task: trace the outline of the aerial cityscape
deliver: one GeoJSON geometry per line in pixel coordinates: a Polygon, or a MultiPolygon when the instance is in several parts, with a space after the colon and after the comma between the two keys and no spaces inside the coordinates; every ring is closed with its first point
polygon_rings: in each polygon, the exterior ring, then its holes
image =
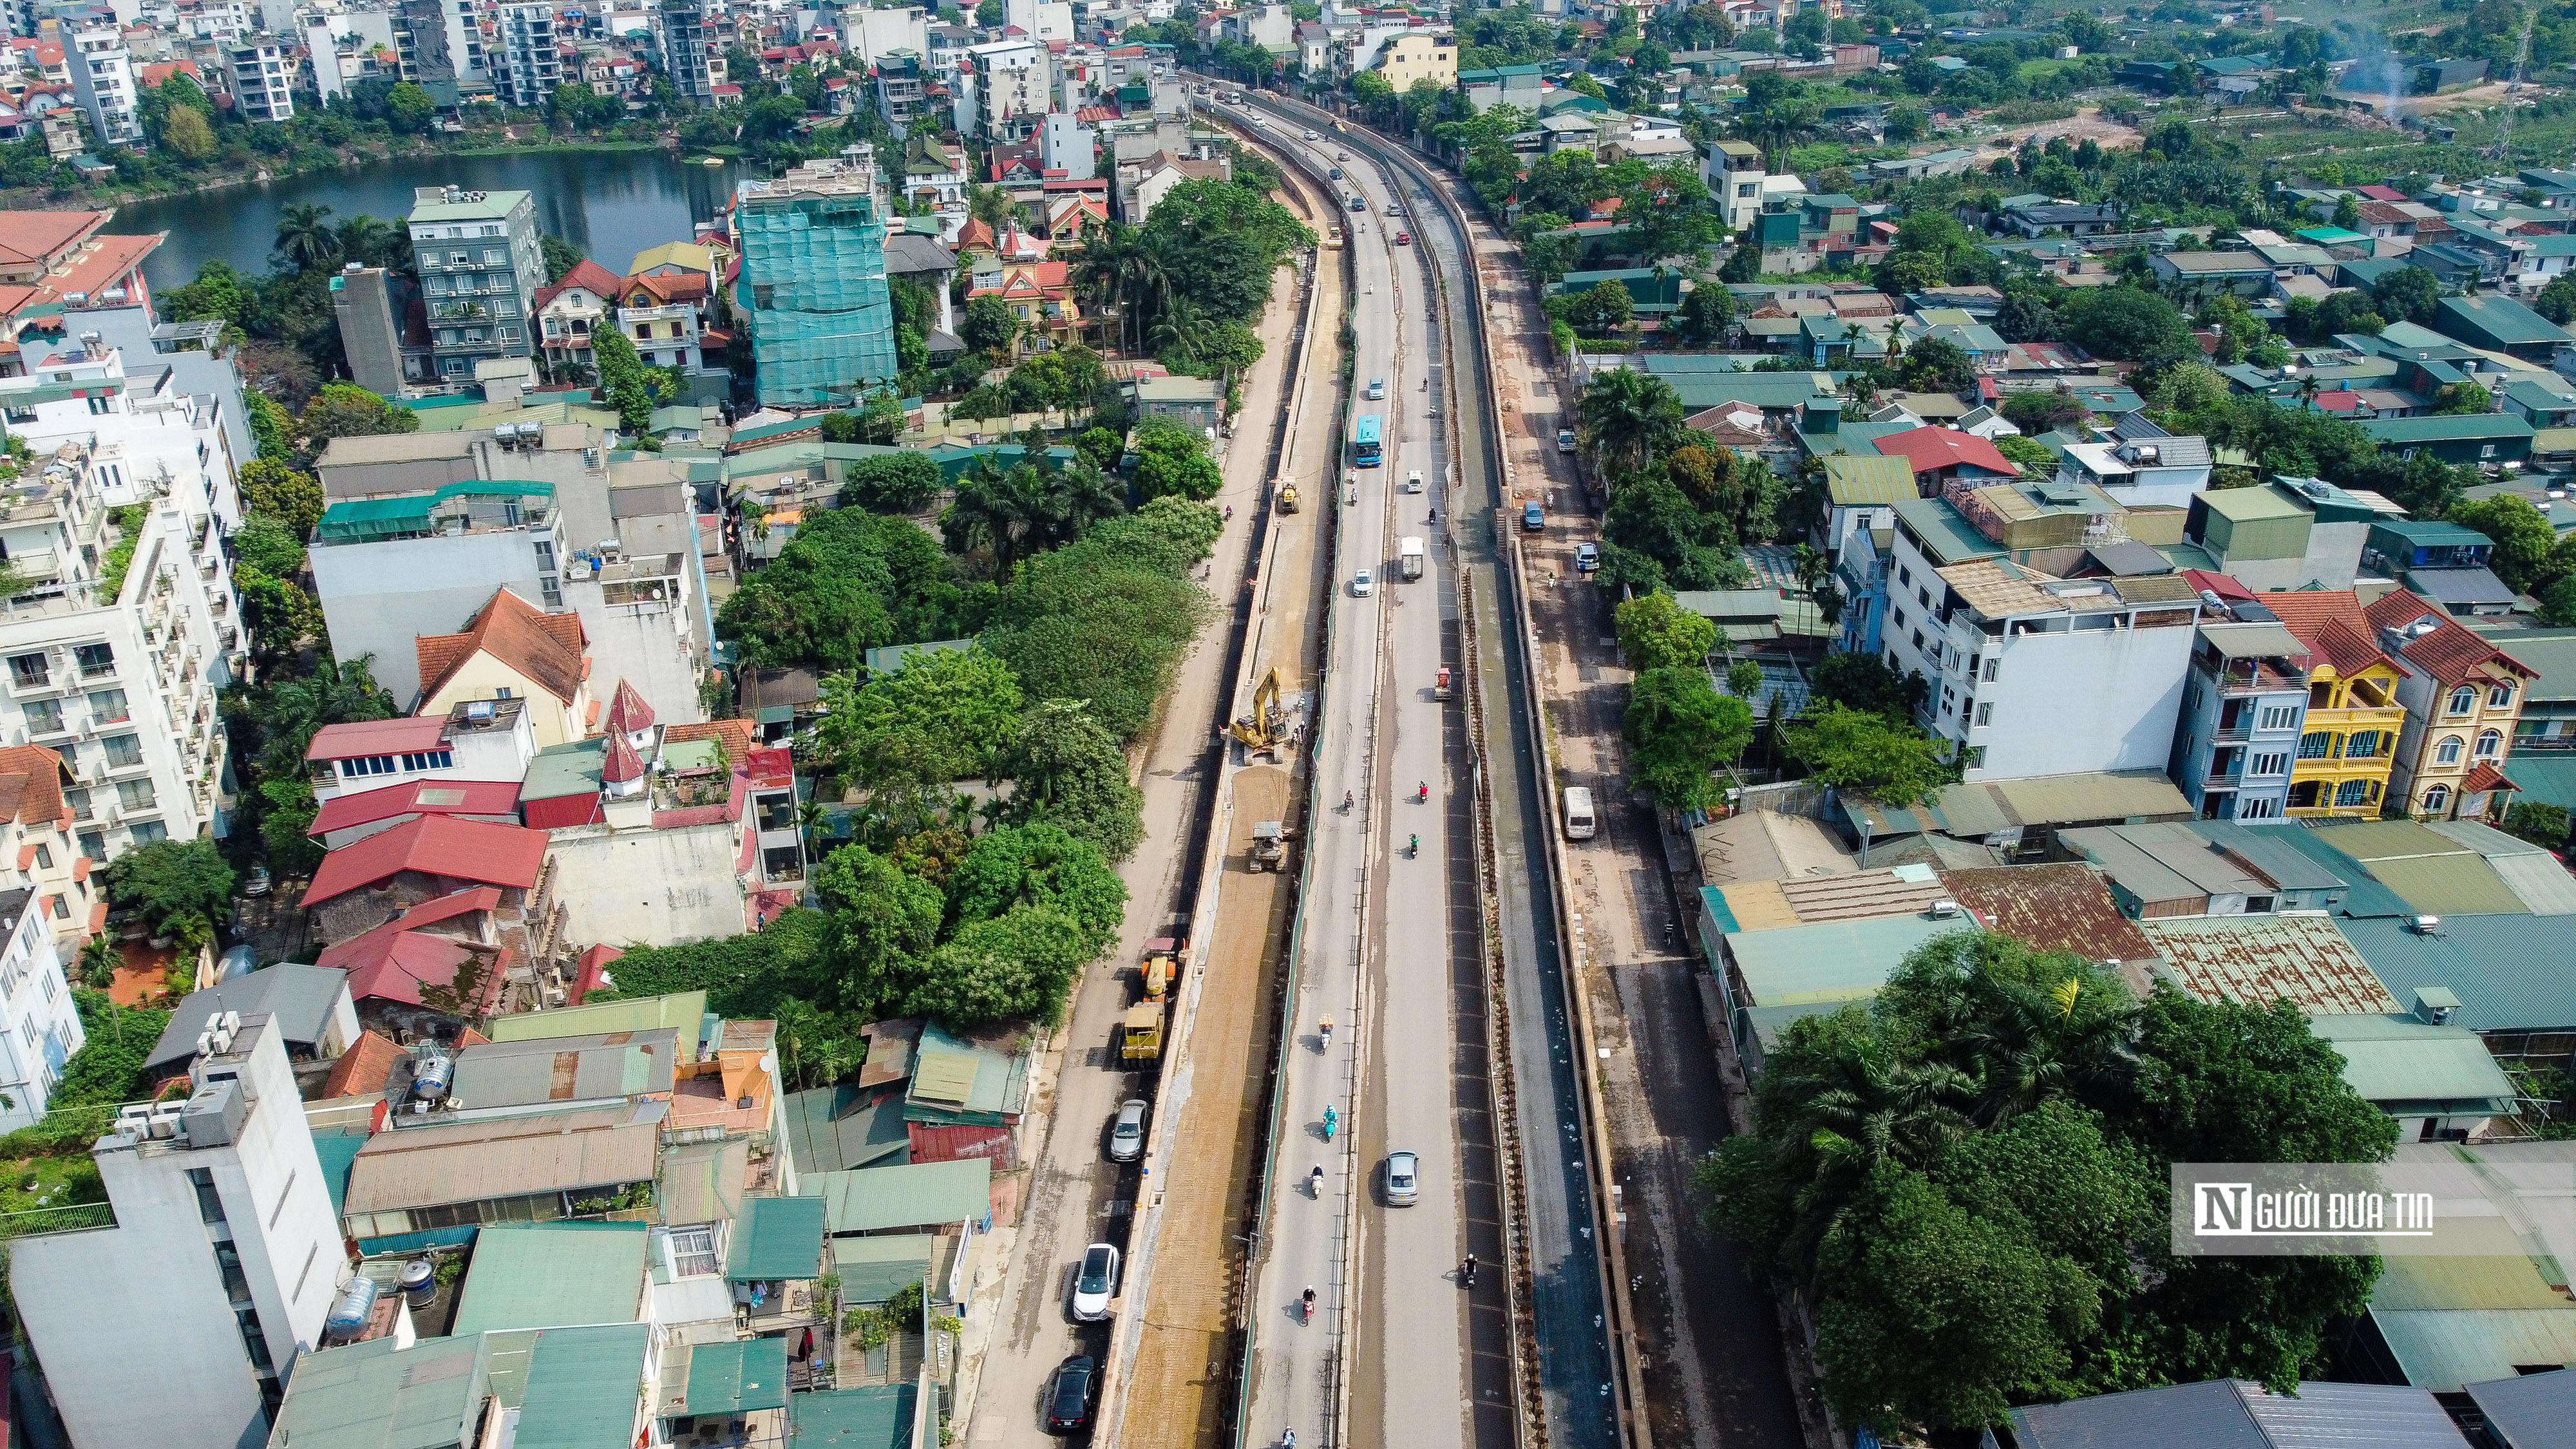
{"type": "Polygon", "coordinates": [[[2534,1449],[2576,1440],[2576,0],[2011,1],[1946,12],[1916,0],[1215,5],[1194,0],[4,0],[0,121],[0,1449],[2174,1449],[2534,1449]]]}

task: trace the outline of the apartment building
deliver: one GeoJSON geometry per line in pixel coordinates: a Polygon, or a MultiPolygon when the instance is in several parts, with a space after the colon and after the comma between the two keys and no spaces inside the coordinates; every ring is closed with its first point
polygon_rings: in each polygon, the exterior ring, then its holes
{"type": "Polygon", "coordinates": [[[0,380],[0,426],[30,444],[39,460],[0,492],[0,547],[33,587],[0,609],[0,656],[8,670],[0,706],[0,739],[52,749],[72,774],[64,799],[81,856],[103,863],[135,843],[225,833],[226,742],[215,718],[215,697],[239,671],[244,642],[222,537],[239,516],[230,458],[216,410],[173,392],[166,368],[128,378],[119,351],[94,344],[80,358],[52,358],[38,376],[0,380]],[[107,509],[120,501],[139,507],[123,537],[107,509]]]}
{"type": "MultiPolygon", "coordinates": [[[[241,113],[253,122],[274,123],[291,119],[295,111],[291,93],[297,65],[275,40],[248,38],[233,43],[225,54],[234,100],[241,113]]],[[[322,62],[337,71],[327,55],[322,62]]]]}
{"type": "Polygon", "coordinates": [[[556,87],[564,81],[554,5],[550,3],[508,3],[495,6],[489,14],[496,31],[490,56],[496,93],[509,104],[530,108],[546,107],[556,87]]]}
{"type": "Polygon", "coordinates": [[[668,0],[652,14],[653,29],[665,74],[681,95],[703,106],[714,102],[717,87],[728,83],[723,40],[703,0],[668,0]]]}
{"type": "Polygon", "coordinates": [[[260,1449],[284,1392],[283,1376],[301,1352],[322,1341],[324,1322],[348,1271],[341,1234],[281,1035],[270,1015],[226,1013],[206,1020],[186,1100],[128,1106],[91,1150],[110,1199],[105,1212],[56,1232],[32,1232],[11,1241],[10,1281],[22,1325],[73,1443],[81,1449],[160,1449],[171,1444],[260,1449]],[[137,1325],[151,1325],[149,1371],[138,1371],[134,1356],[137,1325]]]}
{"type": "Polygon", "coordinates": [[[424,686],[416,661],[416,639],[465,629],[498,590],[511,590],[547,610],[561,608],[560,572],[565,540],[553,485],[519,480],[484,482],[467,478],[426,491],[332,502],[327,506],[307,552],[318,600],[324,612],[336,657],[345,663],[369,656],[377,683],[408,706],[424,686]]]}
{"type": "Polygon", "coordinates": [[[85,27],[72,31],[65,55],[75,99],[87,116],[100,146],[140,146],[145,137],[137,109],[135,61],[119,30],[111,25],[85,27]]]}
{"type": "Polygon", "coordinates": [[[756,373],[755,392],[761,406],[808,407],[847,401],[870,384],[893,378],[897,371],[884,245],[885,232],[872,164],[808,160],[780,179],[739,183],[735,211],[742,261],[733,308],[750,335],[756,373]]]}
{"type": "Polygon", "coordinates": [[[418,187],[414,209],[407,221],[432,336],[432,366],[441,381],[470,381],[477,360],[530,356],[535,293],[547,282],[531,192],[521,190],[482,192],[450,187],[418,187]]]}
{"type": "Polygon", "coordinates": [[[2120,419],[2105,441],[2067,445],[2055,478],[2063,484],[2097,487],[2125,507],[2186,507],[2209,486],[2214,460],[2205,438],[2194,436],[2173,436],[2138,412],[2120,419]]]}
{"type": "MultiPolygon", "coordinates": [[[[2408,711],[2397,695],[2406,672],[2382,649],[2377,632],[2352,590],[2302,590],[2263,593],[2256,598],[2309,649],[2309,699],[2291,779],[2287,811],[2293,818],[2378,818],[2386,801],[2408,711]]],[[[2195,575],[2210,584],[2215,576],[2195,575]]]]}
{"type": "Polygon", "coordinates": [[[2487,638],[2460,625],[2436,603],[2401,588],[2367,604],[2365,614],[2405,674],[2395,690],[2407,713],[2390,778],[2389,795],[2408,814],[2423,819],[2490,819],[2500,816],[2509,794],[2516,788],[2504,774],[2528,684],[2540,675],[2487,638]]]}
{"type": "Polygon", "coordinates": [[[880,114],[898,137],[906,136],[912,124],[928,110],[927,88],[930,74],[918,50],[897,48],[889,51],[877,60],[874,68],[875,104],[880,114]]]}
{"type": "Polygon", "coordinates": [[[970,46],[963,60],[955,89],[954,125],[962,135],[980,135],[988,142],[1008,144],[1024,141],[1049,111],[1052,83],[1050,58],[1045,46],[1029,39],[1007,39],[970,46]]]}
{"type": "Polygon", "coordinates": [[[2089,772],[2168,769],[2199,612],[2196,590],[2180,575],[2061,579],[2011,562],[2000,549],[1956,551],[1961,541],[1981,538],[1944,499],[1920,499],[1898,504],[1886,616],[1880,632],[1889,664],[1901,675],[1919,671],[1931,686],[1917,721],[1944,742],[1970,782],[2089,772]]]}
{"type": "Polygon", "coordinates": [[[454,814],[471,819],[490,814],[512,821],[518,786],[538,748],[534,712],[524,698],[465,701],[447,710],[378,721],[332,724],[317,732],[305,758],[319,809],[312,831],[332,850],[422,814],[454,814]],[[471,789],[476,785],[502,787],[502,794],[471,789]]]}
{"type": "Polygon", "coordinates": [[[31,885],[19,885],[0,890],[0,1130],[11,1131],[41,1123],[67,1059],[86,1041],[48,912],[48,897],[31,885]]]}
{"type": "Polygon", "coordinates": [[[2307,650],[2287,628],[2254,601],[2243,600],[2200,624],[2187,678],[2170,774],[2203,820],[2279,820],[2286,815],[2292,765],[2303,730],[2308,693],[2307,650]]]}
{"type": "Polygon", "coordinates": [[[1760,149],[1744,141],[1722,140],[1711,143],[1703,158],[1702,178],[1719,207],[1729,232],[1744,232],[1762,213],[1767,172],[1760,149]]]}
{"type": "Polygon", "coordinates": [[[1458,72],[1456,40],[1452,34],[1415,31],[1389,38],[1380,48],[1375,63],[1398,95],[1406,95],[1417,82],[1429,81],[1445,92],[1454,88],[1458,72]]]}

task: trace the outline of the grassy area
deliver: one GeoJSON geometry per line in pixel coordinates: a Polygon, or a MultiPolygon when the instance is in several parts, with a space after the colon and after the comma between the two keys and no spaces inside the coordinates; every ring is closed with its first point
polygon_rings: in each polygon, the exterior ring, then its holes
{"type": "Polygon", "coordinates": [[[75,1156],[31,1156],[0,1162],[0,1216],[74,1204],[104,1202],[107,1196],[95,1161],[85,1152],[75,1156]]]}

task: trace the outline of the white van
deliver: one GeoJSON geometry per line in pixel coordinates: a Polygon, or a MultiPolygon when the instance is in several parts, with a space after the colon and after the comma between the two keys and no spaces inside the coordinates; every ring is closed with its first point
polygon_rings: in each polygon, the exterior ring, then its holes
{"type": "Polygon", "coordinates": [[[1566,836],[1574,841],[1592,838],[1596,833],[1597,825],[1591,792],[1587,787],[1571,786],[1563,790],[1563,826],[1566,836]]]}

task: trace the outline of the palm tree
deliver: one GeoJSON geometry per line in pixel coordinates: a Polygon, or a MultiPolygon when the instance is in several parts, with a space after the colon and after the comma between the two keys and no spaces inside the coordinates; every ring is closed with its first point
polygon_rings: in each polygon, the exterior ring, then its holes
{"type": "Polygon", "coordinates": [[[393,266],[393,243],[402,236],[388,223],[371,215],[361,214],[342,222],[335,230],[336,250],[341,259],[376,267],[393,266]]]}
{"type": "Polygon", "coordinates": [[[331,207],[310,203],[293,203],[282,210],[277,226],[275,248],[282,258],[299,270],[328,266],[340,255],[339,239],[323,219],[331,214],[331,207]]]}
{"type": "Polygon", "coordinates": [[[2128,1080],[2136,1068],[2137,1009],[2121,992],[2083,975],[2070,975],[2049,989],[2018,981],[1986,980],[1984,1008],[1956,1041],[1975,1064],[1980,1089],[1974,1115],[1982,1125],[1998,1125],[2052,1097],[2067,1095],[2095,1101],[2128,1080]]]}
{"type": "Polygon", "coordinates": [[[1802,1275],[1811,1274],[1822,1243],[1836,1230],[1843,1210],[1882,1162],[1921,1168],[1947,1143],[1969,1130],[1963,1108],[1974,1086],[1964,1074],[1942,1063],[1906,1063],[1866,1024],[1832,1042],[1820,1059],[1789,1054],[1777,1064],[1790,1076],[1763,1086],[1766,1100],[1797,1103],[1779,1140],[1788,1177],[1797,1184],[1797,1224],[1783,1248],[1802,1275]]]}
{"type": "Polygon", "coordinates": [[[1580,404],[1580,419],[1598,465],[1607,463],[1624,470],[1644,467],[1684,420],[1684,409],[1670,382],[1637,369],[1617,368],[1597,374],[1585,389],[1580,404]]]}
{"type": "Polygon", "coordinates": [[[987,461],[960,483],[943,518],[943,533],[952,552],[979,546],[989,548],[994,558],[996,578],[1007,578],[1032,519],[1031,501],[1022,493],[1011,476],[994,469],[987,461]]]}
{"type": "Polygon", "coordinates": [[[1125,511],[1124,489],[1086,458],[1078,457],[1066,466],[1046,471],[1036,492],[1036,524],[1050,546],[1069,544],[1080,538],[1092,524],[1125,511]]]}

